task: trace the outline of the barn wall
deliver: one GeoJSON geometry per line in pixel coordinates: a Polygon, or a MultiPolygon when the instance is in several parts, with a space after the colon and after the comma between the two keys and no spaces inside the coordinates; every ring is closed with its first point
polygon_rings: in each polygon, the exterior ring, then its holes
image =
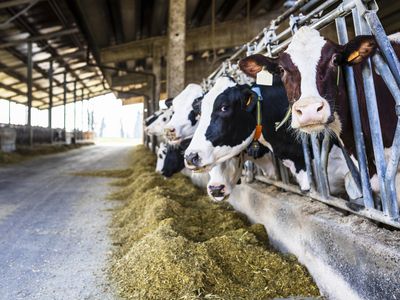
{"type": "Polygon", "coordinates": [[[266,227],[272,245],[282,252],[288,252],[294,254],[309,270],[321,290],[330,299],[400,299],[400,233],[380,228],[368,220],[352,215],[344,214],[321,203],[286,192],[279,192],[276,188],[259,183],[243,184],[236,187],[229,201],[235,209],[247,215],[252,222],[261,223],[266,227]]]}

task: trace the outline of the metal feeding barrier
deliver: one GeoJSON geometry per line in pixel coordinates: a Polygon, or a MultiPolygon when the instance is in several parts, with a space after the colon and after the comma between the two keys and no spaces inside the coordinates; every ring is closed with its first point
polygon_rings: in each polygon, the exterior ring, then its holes
{"type": "MultiPolygon", "coordinates": [[[[400,228],[399,211],[397,200],[395,182],[400,155],[400,64],[387,36],[377,15],[378,7],[374,0],[298,0],[293,7],[272,21],[269,26],[261,32],[249,42],[241,47],[217,69],[203,81],[203,87],[207,90],[211,87],[217,78],[226,74],[243,80],[242,75],[235,64],[237,59],[242,56],[262,52],[271,57],[275,56],[287,47],[290,42],[293,32],[303,25],[319,30],[335,22],[338,41],[340,45],[348,42],[348,32],[346,18],[349,24],[351,18],[355,35],[373,34],[380,49],[373,57],[363,64],[362,73],[372,143],[380,190],[379,200],[373,193],[371,188],[360,116],[360,110],[358,106],[356,87],[352,67],[347,66],[343,68],[348,93],[356,147],[356,155],[358,159],[358,170],[353,164],[352,168],[359,174],[362,196],[351,201],[359,205],[357,210],[351,205],[349,201],[330,195],[327,173],[327,169],[329,150],[329,137],[322,138],[316,135],[302,138],[304,154],[308,176],[311,183],[311,189],[307,196],[319,201],[394,227],[400,228]],[[396,112],[398,119],[390,157],[386,162],[385,157],[373,77],[372,63],[396,101],[396,112]],[[277,34],[277,29],[285,20],[289,20],[289,27],[277,34]],[[310,7],[318,6],[310,12],[303,15],[306,6],[310,7]],[[310,147],[313,154],[314,160],[310,159],[310,147]]],[[[275,161],[277,180],[256,174],[255,179],[304,196],[298,187],[290,183],[287,169],[279,161],[275,161]]],[[[348,159],[347,163],[353,163],[348,159]]]]}

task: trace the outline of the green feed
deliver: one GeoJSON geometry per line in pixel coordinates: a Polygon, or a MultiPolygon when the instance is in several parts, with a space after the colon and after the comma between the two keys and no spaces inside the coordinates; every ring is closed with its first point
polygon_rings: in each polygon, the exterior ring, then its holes
{"type": "Polygon", "coordinates": [[[250,225],[245,217],[231,209],[227,204],[212,203],[204,193],[193,185],[189,179],[180,174],[166,180],[154,172],[155,156],[150,152],[141,146],[135,148],[132,157],[131,173],[113,184],[121,188],[110,197],[125,201],[114,213],[112,225],[114,245],[113,253],[110,263],[110,277],[116,284],[120,296],[127,299],[266,299],[295,296],[319,296],[319,290],[305,268],[297,262],[295,257],[278,253],[268,246],[268,237],[262,225],[250,225]]]}

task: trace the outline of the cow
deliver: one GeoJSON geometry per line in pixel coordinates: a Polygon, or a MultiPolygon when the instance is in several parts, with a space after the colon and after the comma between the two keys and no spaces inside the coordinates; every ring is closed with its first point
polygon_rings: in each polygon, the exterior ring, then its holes
{"type": "Polygon", "coordinates": [[[167,144],[163,142],[161,142],[158,149],[157,154],[157,159],[155,172],[157,173],[161,173],[162,170],[164,165],[165,159],[167,152],[167,144]]]}
{"type": "Polygon", "coordinates": [[[243,162],[248,160],[254,162],[262,171],[263,175],[271,178],[275,178],[275,172],[271,154],[268,150],[259,158],[255,159],[246,153],[240,154],[214,166],[209,172],[210,178],[207,185],[207,192],[211,199],[218,202],[227,199],[236,185],[241,183],[240,177],[242,173],[243,162]]]}
{"type": "MultiPolygon", "coordinates": [[[[377,193],[380,189],[374,159],[371,136],[362,77],[362,64],[377,51],[377,44],[373,36],[367,35],[358,36],[344,45],[339,45],[325,38],[317,30],[304,26],[297,31],[287,49],[276,58],[268,58],[262,55],[255,55],[249,58],[255,63],[252,69],[265,68],[270,72],[280,76],[286,89],[288,98],[292,106],[292,116],[291,127],[298,132],[305,134],[316,133],[333,133],[341,139],[345,147],[350,154],[355,154],[356,149],[349,105],[349,99],[346,88],[343,74],[340,70],[344,66],[353,66],[355,80],[363,134],[365,141],[366,151],[372,190],[377,193]]],[[[379,75],[373,72],[383,142],[386,154],[391,147],[397,122],[394,99],[379,75]]],[[[389,38],[398,58],[400,54],[400,44],[398,34],[389,38]]]]}
{"type": "MultiPolygon", "coordinates": [[[[185,162],[188,169],[208,171],[213,166],[237,155],[248,147],[254,138],[256,125],[256,105],[257,97],[248,85],[237,85],[231,78],[223,76],[217,79],[216,83],[203,98],[201,109],[201,116],[198,127],[188,148],[185,152],[185,162]]],[[[263,97],[262,106],[262,133],[257,139],[262,144],[270,149],[278,158],[282,159],[284,165],[288,167],[298,182],[302,191],[307,192],[310,188],[301,144],[298,140],[287,134],[287,123],[275,132],[275,123],[283,120],[288,108],[288,103],[285,90],[278,76],[274,76],[272,86],[264,86],[260,88],[263,97]]]]}
{"type": "Polygon", "coordinates": [[[163,166],[161,172],[162,175],[168,178],[181,171],[185,168],[184,159],[184,152],[189,144],[191,140],[192,139],[187,139],[182,141],[179,145],[172,145],[168,144],[163,166]]]}
{"type": "Polygon", "coordinates": [[[148,118],[149,120],[150,121],[146,122],[150,124],[145,127],[145,133],[149,135],[154,135],[159,136],[163,135],[164,131],[164,126],[169,122],[173,115],[173,111],[169,108],[170,109],[166,109],[158,111],[148,118]]]}
{"type": "Polygon", "coordinates": [[[197,84],[188,84],[184,90],[177,96],[173,99],[171,108],[174,114],[164,128],[165,135],[171,144],[179,144],[183,139],[187,139],[192,137],[197,126],[198,117],[193,111],[193,104],[195,100],[201,98],[203,94],[201,86],[197,84]]]}

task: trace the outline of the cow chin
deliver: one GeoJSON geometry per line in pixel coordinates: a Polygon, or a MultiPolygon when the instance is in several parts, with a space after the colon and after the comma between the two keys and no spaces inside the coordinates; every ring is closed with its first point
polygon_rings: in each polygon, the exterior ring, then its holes
{"type": "Polygon", "coordinates": [[[311,134],[318,134],[323,132],[332,133],[333,133],[338,137],[340,136],[342,125],[337,113],[335,111],[334,114],[329,117],[325,120],[320,122],[316,122],[305,124],[298,125],[300,124],[296,123],[296,121],[293,125],[293,119],[292,122],[292,128],[296,130],[300,133],[311,134]]]}

